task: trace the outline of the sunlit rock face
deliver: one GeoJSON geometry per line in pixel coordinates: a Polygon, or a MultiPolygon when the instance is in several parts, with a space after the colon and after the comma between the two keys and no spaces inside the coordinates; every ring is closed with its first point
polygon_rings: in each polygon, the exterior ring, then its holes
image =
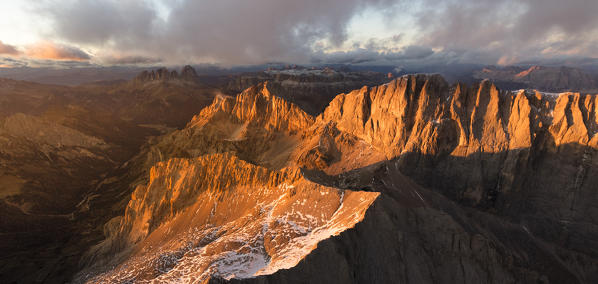
{"type": "MultiPolygon", "coordinates": [[[[488,80],[468,88],[460,84],[450,87],[439,75],[416,75],[402,77],[382,86],[365,88],[337,96],[317,119],[317,124],[332,125],[343,132],[349,133],[373,146],[389,159],[399,158],[404,172],[415,177],[429,186],[434,179],[439,182],[433,186],[454,188],[455,192],[446,192],[458,199],[465,199],[474,204],[489,205],[488,202],[496,202],[496,194],[523,190],[525,182],[521,178],[530,179],[534,174],[524,175],[519,172],[527,166],[531,166],[536,157],[556,155],[565,159],[572,159],[570,166],[587,168],[593,163],[586,151],[593,152],[598,148],[597,106],[597,96],[574,93],[565,93],[558,95],[536,93],[500,91],[488,80]]],[[[569,180],[561,177],[551,180],[552,185],[540,179],[552,179],[552,175],[546,174],[534,181],[556,191],[569,186],[569,180]]],[[[577,176],[572,171],[569,176],[577,176]]],[[[555,166],[546,164],[546,168],[555,166]]],[[[584,169],[583,178],[587,177],[584,169]]]]}
{"type": "Polygon", "coordinates": [[[595,224],[593,218],[598,212],[594,207],[598,164],[598,125],[597,96],[574,93],[548,94],[528,91],[508,92],[499,90],[488,80],[469,87],[459,84],[450,87],[439,75],[414,75],[402,77],[382,86],[365,88],[337,96],[316,122],[334,126],[363,140],[385,154],[388,159],[395,159],[402,173],[412,178],[421,185],[438,190],[448,197],[461,203],[506,215],[533,228],[547,239],[553,241],[572,238],[568,246],[578,251],[586,250],[584,242],[593,242],[591,235],[596,235],[597,231],[582,224],[595,224]],[[572,226],[583,234],[579,235],[569,231],[572,226]]]}
{"type": "Polygon", "coordinates": [[[181,129],[157,138],[129,163],[145,178],[137,179],[124,214],[114,218],[104,226],[106,239],[88,252],[85,262],[88,266],[76,277],[76,282],[148,282],[152,281],[230,283],[379,283],[404,282],[421,283],[496,283],[544,281],[582,283],[598,279],[596,207],[595,185],[598,181],[596,96],[572,93],[552,94],[501,91],[488,80],[469,87],[459,84],[450,87],[440,75],[407,75],[377,87],[366,87],[335,97],[321,115],[314,118],[295,105],[275,96],[266,83],[247,89],[235,98],[219,96],[181,129]]]}
{"type": "Polygon", "coordinates": [[[329,68],[319,69],[309,69],[297,68],[299,69],[275,70],[243,74],[229,81],[224,88],[224,92],[231,94],[237,94],[255,85],[258,85],[264,82],[268,82],[270,91],[277,96],[282,98],[299,106],[306,112],[311,115],[316,115],[322,112],[328,103],[338,94],[360,88],[363,86],[375,86],[389,81],[388,77],[384,74],[376,72],[351,72],[338,70],[334,70],[329,68]]]}
{"type": "Polygon", "coordinates": [[[152,163],[147,184],[137,186],[123,216],[114,218],[104,227],[108,238],[89,252],[87,260],[94,265],[119,265],[104,274],[96,275],[93,269],[81,274],[76,281],[105,282],[165,280],[176,282],[202,281],[212,277],[241,278],[273,273],[279,270],[293,267],[316,247],[319,242],[351,228],[363,218],[366,211],[380,193],[353,191],[320,185],[305,178],[294,160],[294,150],[311,136],[308,132],[315,120],[296,106],[271,94],[266,84],[247,89],[235,98],[219,97],[190,121],[186,128],[164,136],[134,163],[146,167],[152,163]]]}
{"type": "Polygon", "coordinates": [[[137,186],[127,207],[124,217],[115,219],[114,230],[104,243],[100,244],[96,249],[106,251],[128,247],[132,251],[127,260],[108,273],[92,278],[90,282],[139,282],[155,280],[173,283],[203,281],[210,277],[243,278],[272,273],[293,267],[316,247],[319,241],[339,234],[362,220],[367,209],[380,193],[347,191],[320,185],[306,180],[298,169],[289,168],[278,171],[272,171],[240,160],[230,153],[203,156],[193,159],[174,159],[156,164],[152,169],[149,184],[137,186]]]}
{"type": "Polygon", "coordinates": [[[211,117],[215,117],[220,113],[225,114],[229,114],[233,120],[249,124],[249,126],[258,125],[269,131],[282,131],[294,133],[302,130],[310,126],[314,119],[297,106],[282,99],[270,93],[268,83],[264,83],[250,88],[233,98],[224,98],[221,100],[216,100],[213,104],[202,111],[199,116],[194,118],[190,124],[201,124],[202,118],[211,117]]]}

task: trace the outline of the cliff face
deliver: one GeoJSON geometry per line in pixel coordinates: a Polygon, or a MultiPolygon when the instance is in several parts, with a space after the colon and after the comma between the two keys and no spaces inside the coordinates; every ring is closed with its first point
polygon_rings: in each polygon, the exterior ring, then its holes
{"type": "Polygon", "coordinates": [[[248,89],[234,98],[221,96],[215,98],[213,102],[192,119],[183,130],[175,131],[162,137],[147,149],[147,154],[139,155],[137,162],[147,169],[157,162],[162,161],[175,157],[195,157],[210,153],[233,152],[243,159],[266,167],[281,168],[287,165],[292,151],[300,141],[302,134],[313,122],[313,117],[305,113],[295,105],[273,95],[269,91],[266,83],[248,89]]]}
{"type": "Polygon", "coordinates": [[[192,126],[201,127],[210,121],[215,122],[219,119],[226,119],[238,124],[245,124],[249,127],[260,127],[268,131],[280,131],[290,133],[296,133],[309,127],[313,122],[313,118],[295,105],[271,94],[268,88],[268,83],[262,83],[262,84],[248,88],[234,98],[228,97],[220,97],[214,101],[211,105],[202,110],[199,115],[194,117],[188,126],[192,126]]]}
{"type": "Polygon", "coordinates": [[[125,214],[105,224],[107,239],[88,254],[96,265],[81,273],[79,281],[88,273],[102,272],[91,281],[170,280],[225,282],[262,283],[289,283],[326,282],[337,283],[406,282],[419,283],[592,282],[598,280],[598,235],[595,187],[598,177],[597,96],[572,93],[551,94],[501,91],[487,80],[470,87],[459,84],[451,87],[438,75],[408,75],[378,87],[365,87],[336,97],[319,117],[314,118],[270,93],[269,84],[252,87],[234,98],[218,97],[183,129],[160,137],[128,165],[147,170],[147,178],[138,180],[125,214]],[[104,272],[102,265],[117,264],[117,268],[104,272]],[[117,258],[106,257],[119,253],[117,258]]]}
{"type": "Polygon", "coordinates": [[[341,180],[332,179],[347,186],[367,186],[382,194],[368,210],[363,220],[352,229],[319,243],[318,248],[308,255],[293,268],[268,275],[242,279],[228,279],[212,278],[209,283],[511,283],[563,282],[570,283],[593,282],[596,261],[584,254],[569,251],[542,240],[530,232],[527,226],[509,222],[493,215],[465,208],[437,193],[421,187],[400,173],[394,162],[386,162],[372,169],[341,175],[341,180]]]}
{"type": "Polygon", "coordinates": [[[89,280],[94,282],[151,281],[204,281],[211,277],[250,277],[256,275],[269,274],[292,267],[313,250],[320,241],[352,227],[362,219],[367,209],[379,194],[371,192],[359,192],[345,191],[320,185],[304,179],[299,169],[284,169],[280,171],[272,171],[240,160],[230,153],[203,156],[193,159],[175,159],[156,164],[151,170],[151,175],[148,185],[139,185],[132,195],[124,216],[115,219],[106,226],[107,240],[95,248],[95,255],[118,253],[126,248],[132,254],[115,269],[89,280]]]}
{"type": "MultiPolygon", "coordinates": [[[[318,133],[329,133],[328,137],[338,137],[340,132],[373,147],[365,156],[370,159],[373,153],[385,153],[379,163],[331,176],[323,176],[316,170],[311,178],[325,184],[348,188],[368,188],[382,193],[381,198],[371,207],[363,221],[352,230],[324,242],[293,269],[252,279],[210,280],[214,283],[285,283],[320,282],[343,283],[399,282],[412,283],[456,282],[475,283],[530,283],[540,281],[582,283],[595,281],[597,265],[594,239],[598,234],[593,216],[597,216],[595,195],[596,143],[596,96],[566,93],[557,96],[523,92],[513,93],[501,91],[487,81],[471,87],[460,85],[449,87],[440,76],[415,75],[403,77],[383,86],[362,89],[337,96],[312,127],[318,133]],[[412,178],[420,185],[414,185],[404,174],[412,178]],[[341,263],[331,267],[327,263],[341,263]],[[358,239],[368,240],[361,244],[358,239]]],[[[314,161],[328,161],[338,148],[336,139],[323,139],[309,152],[314,161]]],[[[305,163],[308,167],[329,171],[330,163],[305,163]]]]}
{"type": "Polygon", "coordinates": [[[386,74],[371,72],[346,72],[329,69],[289,69],[287,70],[274,70],[245,74],[236,77],[228,83],[224,89],[225,93],[236,94],[253,86],[268,82],[270,91],[282,98],[299,106],[306,112],[312,115],[318,115],[325,107],[337,94],[359,88],[363,86],[373,86],[381,84],[388,81],[386,74]]]}
{"type": "MultiPolygon", "coordinates": [[[[450,88],[440,76],[405,76],[384,86],[363,89],[338,96],[318,119],[319,123],[334,124],[341,130],[352,134],[373,145],[389,159],[396,160],[402,172],[426,187],[432,188],[461,203],[506,215],[518,222],[529,224],[532,231],[551,241],[567,239],[566,246],[579,251],[588,251],[583,242],[594,243],[589,236],[597,233],[593,225],[588,227],[581,224],[595,224],[592,217],[597,214],[594,195],[596,179],[598,139],[596,124],[598,96],[575,93],[564,93],[557,96],[523,92],[513,93],[500,91],[487,80],[470,88],[460,85],[450,88]],[[575,226],[581,235],[568,231],[575,226]]],[[[596,246],[592,245],[591,252],[595,253],[596,246]]]]}

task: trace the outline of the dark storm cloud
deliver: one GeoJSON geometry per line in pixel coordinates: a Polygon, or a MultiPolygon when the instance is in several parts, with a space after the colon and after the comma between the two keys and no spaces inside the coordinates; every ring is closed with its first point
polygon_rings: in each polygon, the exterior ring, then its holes
{"type": "MultiPolygon", "coordinates": [[[[44,1],[36,9],[53,24],[54,35],[64,41],[80,45],[88,45],[113,51],[122,58],[134,58],[140,54],[161,58],[165,63],[214,62],[234,64],[257,63],[276,61],[309,62],[377,63],[396,64],[421,62],[458,63],[497,63],[506,64],[532,60],[540,61],[574,57],[598,57],[598,0],[447,0],[443,1],[429,0],[412,1],[392,0],[315,0],[293,1],[269,0],[235,1],[185,0],[161,2],[170,7],[169,16],[164,20],[150,1],[133,0],[117,1],[82,0],[67,2],[44,1]],[[382,10],[383,19],[391,23],[393,18],[408,17],[415,19],[410,27],[396,26],[397,35],[385,41],[374,40],[357,44],[350,51],[329,53],[314,47],[315,41],[325,38],[338,45],[347,41],[347,25],[352,17],[367,8],[382,10]],[[404,28],[417,30],[415,38],[404,37],[404,28]],[[400,48],[388,48],[392,40],[409,44],[400,48]]],[[[123,60],[135,64],[136,60],[123,60]]]]}
{"type": "Polygon", "coordinates": [[[7,44],[6,44],[1,41],[0,42],[0,54],[5,55],[15,55],[19,54],[19,51],[15,48],[17,47],[7,44]]]}
{"type": "Polygon", "coordinates": [[[140,51],[155,55],[167,61],[210,61],[228,63],[255,63],[280,60],[291,61],[304,61],[309,59],[313,42],[324,37],[329,38],[336,44],[344,42],[347,36],[345,27],[354,14],[367,7],[388,5],[393,0],[315,0],[293,1],[265,0],[239,1],[211,1],[207,0],[193,1],[178,1],[164,2],[172,6],[167,21],[160,18],[154,7],[145,1],[89,1],[74,1],[65,6],[47,0],[38,9],[42,15],[49,17],[55,29],[55,35],[64,40],[80,44],[92,44],[132,53],[140,51]]]}
{"type": "Polygon", "coordinates": [[[109,65],[133,65],[154,64],[159,63],[163,60],[157,58],[142,56],[106,56],[108,57],[103,57],[98,60],[102,63],[109,65]]]}
{"type": "Polygon", "coordinates": [[[48,17],[52,22],[56,35],[73,42],[81,44],[95,44],[101,46],[111,44],[116,44],[120,46],[128,46],[143,45],[148,40],[155,36],[155,25],[158,21],[157,15],[153,7],[145,1],[135,1],[127,0],[123,1],[113,0],[99,1],[101,0],[61,1],[48,0],[39,2],[36,10],[43,16],[48,17]]]}
{"type": "Polygon", "coordinates": [[[424,60],[434,55],[434,51],[428,47],[418,46],[407,46],[401,50],[392,52],[382,51],[376,51],[369,48],[357,48],[350,51],[345,51],[330,53],[324,53],[314,54],[312,58],[312,63],[352,64],[362,64],[366,63],[371,64],[376,64],[403,63],[409,61],[415,61],[424,60]]]}
{"type": "Polygon", "coordinates": [[[189,46],[192,52],[211,58],[236,62],[246,60],[257,62],[265,60],[305,60],[309,58],[314,41],[325,37],[330,39],[335,44],[342,44],[347,37],[346,27],[353,15],[367,7],[377,6],[384,7],[393,1],[385,0],[315,0],[293,1],[267,0],[256,0],[252,1],[209,1],[185,1],[172,11],[168,27],[169,42],[183,42],[190,37],[194,39],[189,46]]]}

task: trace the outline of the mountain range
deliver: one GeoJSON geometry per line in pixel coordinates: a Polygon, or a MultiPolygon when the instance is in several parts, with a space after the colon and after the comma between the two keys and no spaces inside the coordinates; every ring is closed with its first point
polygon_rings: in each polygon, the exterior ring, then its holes
{"type": "Polygon", "coordinates": [[[536,89],[548,92],[581,91],[582,92],[596,92],[598,89],[598,77],[592,73],[578,68],[562,66],[557,67],[533,65],[529,67],[525,66],[509,66],[502,68],[498,68],[494,66],[486,67],[480,70],[474,71],[473,77],[477,79],[490,79],[496,82],[496,84],[504,88],[512,89],[517,88],[523,88],[536,89]]]}
{"type": "MultiPolygon", "coordinates": [[[[48,86],[3,79],[4,87],[2,117],[0,161],[3,165],[2,188],[2,250],[9,253],[1,261],[0,277],[6,282],[137,283],[413,283],[590,283],[598,281],[598,231],[595,186],[598,181],[598,96],[571,92],[557,94],[526,90],[504,91],[488,79],[470,85],[449,83],[439,74],[412,74],[390,79],[380,74],[350,74],[327,71],[277,71],[231,80],[223,90],[203,84],[190,66],[179,73],[164,69],[144,72],[131,81],[108,85],[48,86]],[[345,89],[332,96],[331,90],[345,89]],[[48,238],[39,238],[40,229],[48,238]]],[[[528,85],[542,69],[531,68],[514,74],[528,85]]]]}

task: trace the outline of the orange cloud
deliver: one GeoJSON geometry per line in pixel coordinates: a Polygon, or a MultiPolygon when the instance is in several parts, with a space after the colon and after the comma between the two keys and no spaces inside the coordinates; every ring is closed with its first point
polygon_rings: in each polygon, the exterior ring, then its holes
{"type": "Polygon", "coordinates": [[[0,42],[0,54],[11,55],[15,55],[19,54],[19,51],[15,47],[11,45],[5,44],[1,41],[0,42]]]}
{"type": "Polygon", "coordinates": [[[25,54],[29,57],[39,59],[62,60],[67,60],[82,61],[89,60],[90,56],[85,52],[75,47],[58,44],[50,42],[41,42],[30,46],[26,48],[25,54]]]}
{"type": "Polygon", "coordinates": [[[511,65],[516,63],[519,61],[518,57],[514,56],[511,56],[505,55],[501,57],[500,58],[497,62],[497,64],[502,66],[511,65]]]}

